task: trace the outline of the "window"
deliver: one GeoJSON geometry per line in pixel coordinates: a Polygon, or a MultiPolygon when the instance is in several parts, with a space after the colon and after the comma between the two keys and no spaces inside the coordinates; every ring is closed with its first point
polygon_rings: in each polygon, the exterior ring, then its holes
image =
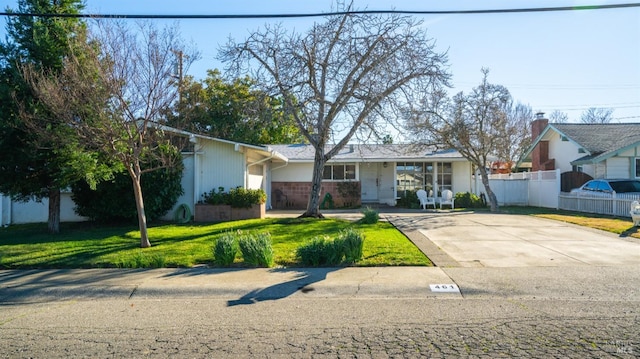
{"type": "Polygon", "coordinates": [[[452,163],[414,162],[399,162],[396,167],[397,189],[397,197],[406,195],[407,191],[416,191],[422,189],[426,190],[431,195],[436,196],[440,196],[442,190],[448,189],[452,190],[452,163]],[[436,184],[439,192],[433,193],[436,184]]]}
{"type": "Polygon", "coordinates": [[[438,197],[443,190],[452,190],[452,163],[449,162],[445,163],[438,163],[438,193],[438,197]]]}
{"type": "Polygon", "coordinates": [[[355,180],[356,176],[355,165],[351,164],[335,164],[331,165],[325,165],[323,175],[323,180],[355,180]]]}
{"type": "Polygon", "coordinates": [[[640,158],[636,158],[635,161],[635,176],[636,178],[640,178],[640,158]]]}

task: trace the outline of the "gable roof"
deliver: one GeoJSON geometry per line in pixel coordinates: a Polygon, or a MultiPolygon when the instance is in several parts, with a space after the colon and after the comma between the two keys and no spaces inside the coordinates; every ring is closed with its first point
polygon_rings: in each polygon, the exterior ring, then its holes
{"type": "Polygon", "coordinates": [[[156,124],[165,131],[171,132],[177,135],[187,137],[188,137],[191,141],[197,139],[195,138],[216,142],[224,143],[232,145],[236,148],[236,152],[239,148],[243,148],[251,150],[263,156],[273,158],[287,163],[288,159],[280,153],[267,146],[254,145],[207,136],[178,129],[168,126],[160,124],[156,124]]]}
{"type": "MultiPolygon", "coordinates": [[[[438,150],[432,147],[427,148],[409,144],[381,144],[377,145],[373,144],[348,144],[337,153],[329,162],[370,162],[393,161],[423,161],[427,160],[438,161],[461,161],[466,160],[460,153],[454,150],[438,150]]],[[[314,162],[315,150],[313,146],[309,144],[294,144],[292,145],[270,145],[267,147],[288,158],[290,162],[314,162]]],[[[334,146],[328,145],[325,150],[328,151],[334,146]]]]}
{"type": "Polygon", "coordinates": [[[525,158],[529,156],[533,150],[541,140],[547,138],[550,131],[554,131],[585,150],[588,155],[571,162],[571,164],[576,165],[599,162],[615,155],[629,148],[635,147],[640,144],[640,123],[618,123],[596,124],[572,123],[550,123],[535,140],[525,154],[525,158]]]}
{"type": "Polygon", "coordinates": [[[640,123],[634,123],[595,124],[564,124],[551,124],[560,133],[573,140],[593,155],[597,155],[606,153],[617,150],[640,141],[640,123]]]}

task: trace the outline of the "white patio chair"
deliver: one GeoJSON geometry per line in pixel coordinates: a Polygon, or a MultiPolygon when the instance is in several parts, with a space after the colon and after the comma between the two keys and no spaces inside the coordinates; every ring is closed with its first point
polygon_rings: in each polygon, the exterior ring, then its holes
{"type": "Polygon", "coordinates": [[[427,196],[427,192],[424,190],[418,190],[416,194],[420,202],[421,207],[426,210],[427,205],[433,205],[434,210],[436,207],[435,198],[427,196]]]}
{"type": "Polygon", "coordinates": [[[451,209],[454,209],[454,201],[453,192],[450,190],[445,190],[443,191],[442,192],[442,197],[440,203],[440,207],[442,210],[443,205],[450,205],[451,209]]]}

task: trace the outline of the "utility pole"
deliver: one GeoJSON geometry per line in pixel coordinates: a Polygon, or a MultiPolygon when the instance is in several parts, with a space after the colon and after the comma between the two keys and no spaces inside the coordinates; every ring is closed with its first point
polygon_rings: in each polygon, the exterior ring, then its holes
{"type": "Polygon", "coordinates": [[[177,59],[177,74],[174,74],[174,77],[176,77],[178,81],[177,83],[177,87],[179,96],[179,103],[181,103],[182,88],[183,76],[183,60],[184,56],[183,51],[179,50],[170,50],[176,55],[177,59]]]}

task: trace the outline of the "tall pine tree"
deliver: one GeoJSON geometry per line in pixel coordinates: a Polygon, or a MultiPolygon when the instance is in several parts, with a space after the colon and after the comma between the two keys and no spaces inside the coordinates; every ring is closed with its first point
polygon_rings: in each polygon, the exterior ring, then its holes
{"type": "Polygon", "coordinates": [[[97,155],[80,151],[72,134],[66,126],[58,125],[56,119],[35,97],[34,93],[22,76],[20,69],[27,64],[53,75],[61,70],[64,58],[73,51],[73,42],[85,38],[86,24],[77,18],[25,15],[20,14],[78,14],[84,7],[82,0],[19,0],[17,10],[7,9],[11,14],[6,25],[7,36],[4,42],[0,42],[0,154],[0,174],[0,192],[10,195],[17,200],[42,199],[49,198],[48,230],[52,233],[58,233],[60,229],[60,191],[80,178],[96,179],[97,155]],[[46,130],[47,136],[42,136],[42,131],[34,131],[32,122],[29,126],[21,119],[25,116],[36,119],[36,124],[46,130]]]}

